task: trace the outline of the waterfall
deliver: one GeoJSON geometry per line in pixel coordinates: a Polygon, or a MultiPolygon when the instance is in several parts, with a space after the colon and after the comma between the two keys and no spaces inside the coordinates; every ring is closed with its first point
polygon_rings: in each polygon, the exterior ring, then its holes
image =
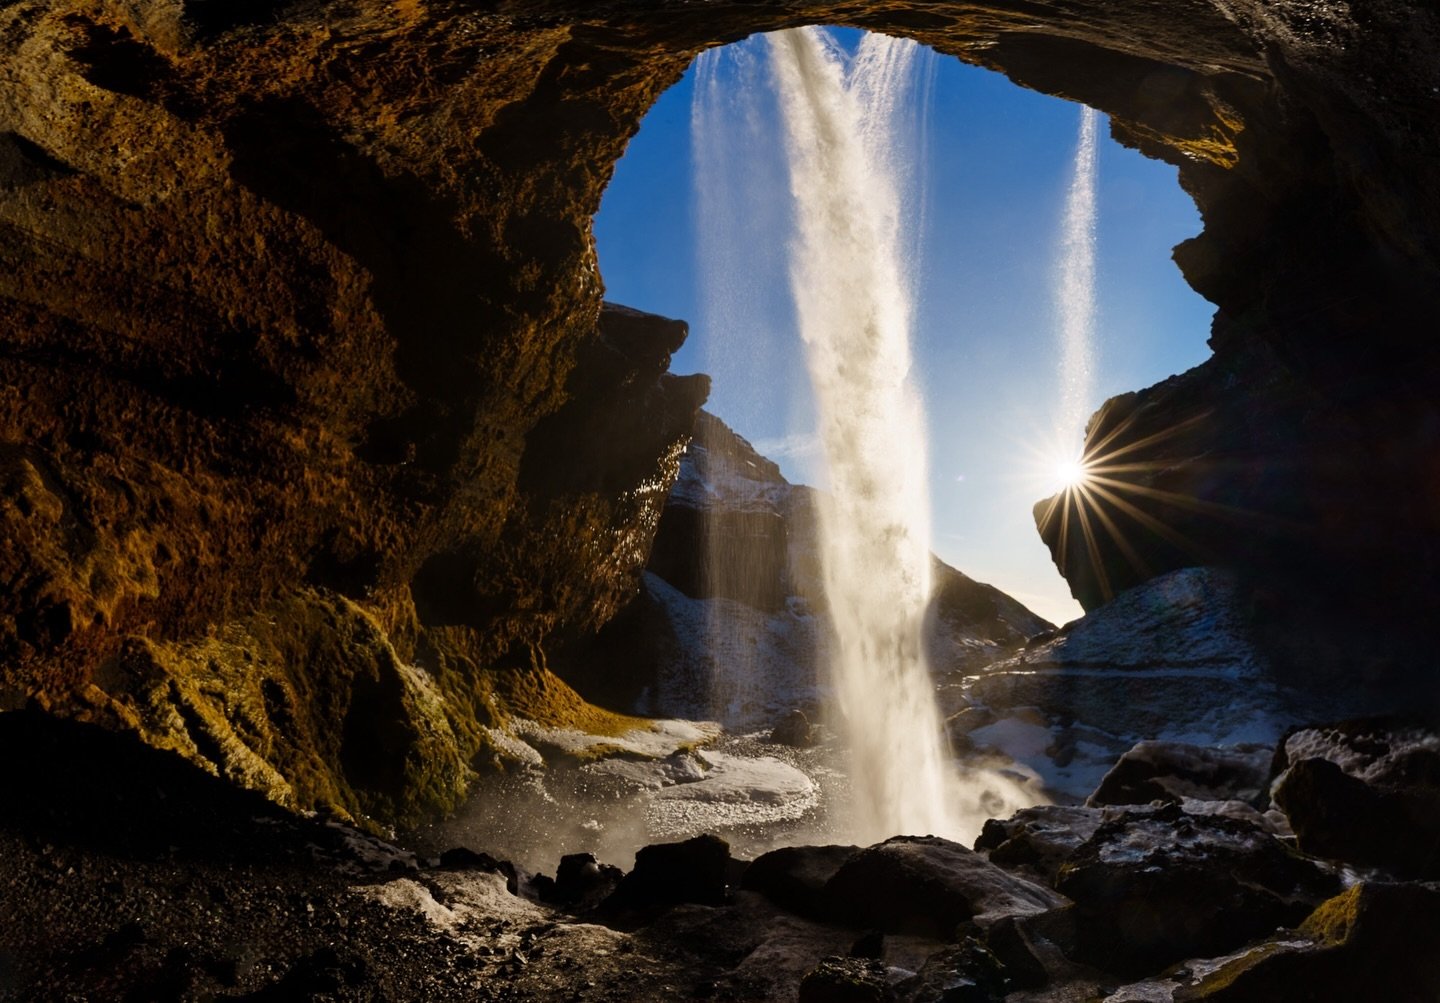
{"type": "Polygon", "coordinates": [[[1097,145],[1097,111],[1087,106],[1082,108],[1072,176],[1064,211],[1056,285],[1056,306],[1060,322],[1061,345],[1059,374],[1061,411],[1057,429],[1062,447],[1078,458],[1087,416],[1092,406],[1093,346],[1095,303],[1095,252],[1097,145]]]}
{"type": "Polygon", "coordinates": [[[823,574],[834,632],[831,677],[850,750],[854,837],[865,842],[902,832],[963,836],[975,822],[962,811],[960,784],[943,736],[924,650],[923,627],[932,588],[925,429],[921,401],[910,377],[911,271],[904,253],[906,148],[895,131],[913,80],[917,45],[869,34],[849,61],[820,29],[796,29],[767,36],[783,122],[796,230],[790,249],[789,275],[799,329],[805,344],[829,482],[819,509],[823,574]]]}

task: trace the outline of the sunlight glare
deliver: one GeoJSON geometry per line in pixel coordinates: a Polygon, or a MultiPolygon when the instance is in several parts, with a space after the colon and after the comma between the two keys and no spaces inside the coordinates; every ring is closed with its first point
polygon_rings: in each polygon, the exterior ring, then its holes
{"type": "Polygon", "coordinates": [[[1068,459],[1057,464],[1055,470],[1055,478],[1060,487],[1065,489],[1074,488],[1084,483],[1087,478],[1087,469],[1083,461],[1078,459],[1068,459]]]}

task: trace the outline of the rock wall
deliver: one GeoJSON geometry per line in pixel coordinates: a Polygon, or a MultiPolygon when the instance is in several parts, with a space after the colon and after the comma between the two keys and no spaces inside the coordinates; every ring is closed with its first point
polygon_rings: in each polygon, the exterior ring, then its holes
{"type": "Polygon", "coordinates": [[[677,329],[613,311],[605,322],[589,223],[614,163],[648,107],[700,48],[790,24],[833,22],[890,30],[1113,114],[1115,135],[1175,164],[1205,216],[1207,232],[1178,253],[1188,278],[1218,305],[1215,373],[1251,373],[1247,346],[1265,346],[1301,397],[1320,399],[1363,443],[1335,491],[1378,479],[1387,486],[1363,552],[1404,555],[1407,581],[1427,582],[1433,558],[1432,449],[1434,349],[1419,323],[1435,315],[1440,160],[1434,128],[1437,14],[1417,3],[1370,3],[1364,10],[1239,0],[934,3],[462,3],[16,0],[0,10],[0,703],[125,727],[283,801],[396,820],[452,803],[511,703],[547,714],[545,646],[600,623],[632,589],[700,386],[658,378],[677,329]]]}

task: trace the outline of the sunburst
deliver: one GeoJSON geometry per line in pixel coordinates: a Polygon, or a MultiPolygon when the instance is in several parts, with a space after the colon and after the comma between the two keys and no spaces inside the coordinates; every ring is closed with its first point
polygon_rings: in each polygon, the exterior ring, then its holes
{"type": "Polygon", "coordinates": [[[1049,463],[1053,471],[1048,499],[1037,507],[1036,520],[1043,536],[1056,542],[1053,549],[1060,572],[1069,576],[1069,563],[1078,556],[1087,562],[1101,595],[1107,602],[1115,593],[1102,553],[1102,545],[1119,553],[1138,577],[1149,578],[1155,573],[1142,554],[1150,548],[1141,545],[1147,536],[1159,538],[1200,564],[1208,559],[1207,547],[1161,517],[1165,509],[1194,513],[1240,528],[1275,527],[1284,521],[1270,516],[1146,484],[1147,475],[1174,468],[1177,459],[1151,461],[1138,459],[1136,453],[1173,439],[1210,420],[1210,413],[1199,414],[1153,433],[1124,442],[1136,419],[1134,412],[1088,443],[1082,456],[1049,463]],[[1072,534],[1080,534],[1084,546],[1072,548],[1072,534]]]}

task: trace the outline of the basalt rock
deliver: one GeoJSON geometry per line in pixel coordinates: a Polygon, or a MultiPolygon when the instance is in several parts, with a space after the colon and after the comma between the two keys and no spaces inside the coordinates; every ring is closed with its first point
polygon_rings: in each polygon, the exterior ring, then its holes
{"type": "MultiPolygon", "coordinates": [[[[1440,17],[1430,6],[1394,0],[1357,7],[1234,2],[861,2],[428,4],[17,0],[0,15],[0,706],[26,704],[135,733],[279,800],[395,819],[454,803],[510,693],[541,695],[546,652],[591,630],[633,595],[681,437],[670,439],[700,388],[655,377],[655,351],[609,391],[585,386],[631,352],[605,334],[590,223],[613,165],[645,111],[701,49],[763,30],[824,21],[896,32],[1110,113],[1117,138],[1176,165],[1207,226],[1176,255],[1189,281],[1217,304],[1213,362],[1178,384],[1117,405],[1091,427],[1091,449],[1156,466],[1115,476],[1141,486],[1143,519],[1121,512],[1128,551],[1091,519],[1111,589],[1174,566],[1174,546],[1268,573],[1292,563],[1343,586],[1318,622],[1398,644],[1386,625],[1434,622],[1437,524],[1436,346],[1422,320],[1439,314],[1440,167],[1433,86],[1440,17]],[[1240,511],[1240,531],[1207,531],[1201,518],[1240,511]],[[635,434],[596,465],[573,453],[635,434]],[[635,403],[660,409],[655,423],[608,412],[635,403]],[[396,739],[404,766],[362,750],[396,739]],[[587,422],[573,410],[582,399],[607,409],[587,422]]],[[[1082,598],[1097,601],[1068,545],[1059,550],[1082,598]]],[[[1293,626],[1298,608],[1277,585],[1276,618],[1293,626]]]]}
{"type": "Polygon", "coordinates": [[[1131,977],[1152,973],[1185,958],[1219,956],[1283,926],[1298,924],[1320,901],[1338,890],[1338,881],[1255,825],[1226,817],[1189,815],[1173,805],[1154,812],[1129,812],[1108,819],[1060,866],[1054,887],[1075,902],[1075,960],[1131,977]]]}

